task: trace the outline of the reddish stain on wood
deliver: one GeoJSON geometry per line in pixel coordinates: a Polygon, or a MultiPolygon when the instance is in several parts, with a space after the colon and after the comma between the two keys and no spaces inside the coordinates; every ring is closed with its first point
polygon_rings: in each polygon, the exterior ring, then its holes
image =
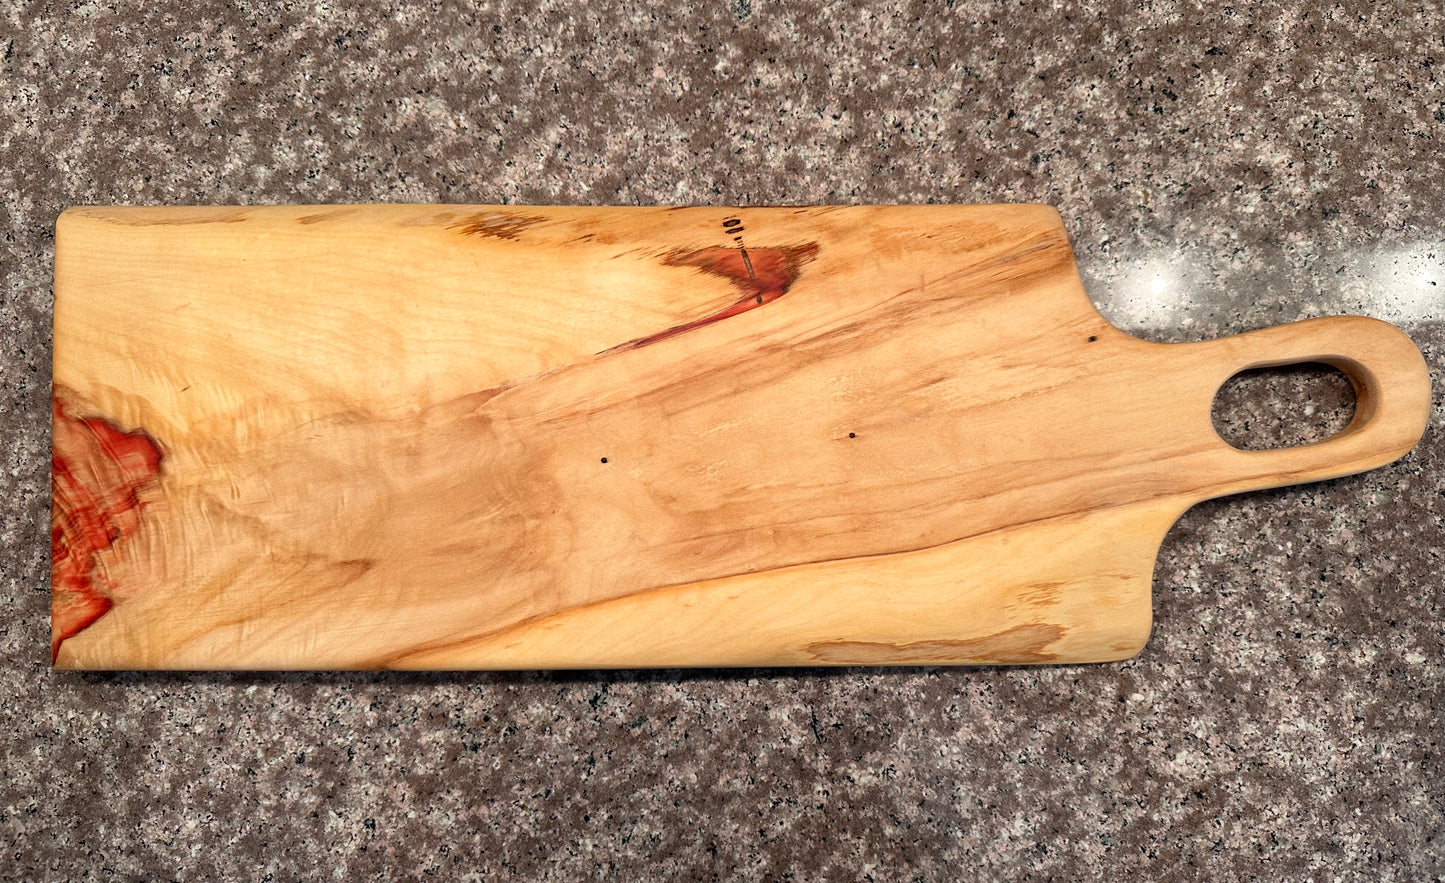
{"type": "Polygon", "coordinates": [[[137,532],[141,525],[141,492],[159,478],[162,452],[157,443],[142,431],[127,432],[99,417],[74,417],[58,399],[53,402],[52,513],[52,664],[65,640],[91,625],[111,608],[116,587],[98,568],[98,555],[137,532]]]}
{"type": "Polygon", "coordinates": [[[613,347],[605,352],[635,349],[677,336],[763,306],[785,295],[800,275],[802,266],[814,258],[818,250],[817,244],[810,243],[802,246],[751,249],[714,247],[694,251],[670,253],[664,260],[665,265],[694,267],[703,272],[726,278],[743,291],[742,297],[734,303],[707,316],[613,347]]]}

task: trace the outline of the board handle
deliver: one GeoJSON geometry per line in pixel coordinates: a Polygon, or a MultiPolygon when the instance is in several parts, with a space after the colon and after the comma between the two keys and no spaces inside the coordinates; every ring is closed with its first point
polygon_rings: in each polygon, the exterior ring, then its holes
{"type": "Polygon", "coordinates": [[[1416,344],[1406,334],[1387,322],[1357,315],[1306,320],[1200,344],[1223,373],[1215,376],[1210,392],[1210,403],[1222,384],[1235,374],[1248,369],[1314,362],[1330,365],[1344,373],[1354,385],[1356,400],[1355,416],[1343,430],[1326,440],[1301,446],[1254,451],[1236,449],[1219,438],[1223,473],[1238,477],[1224,493],[1302,483],[1358,473],[1392,462],[1412,449],[1425,432],[1431,405],[1430,380],[1426,364],[1416,344]]]}

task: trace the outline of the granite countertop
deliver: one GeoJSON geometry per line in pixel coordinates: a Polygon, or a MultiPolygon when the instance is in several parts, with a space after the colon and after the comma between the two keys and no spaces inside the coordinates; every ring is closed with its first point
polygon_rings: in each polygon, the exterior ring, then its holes
{"type": "MultiPolygon", "coordinates": [[[[1426,880],[1445,876],[1441,596],[1445,577],[1445,56],[1439,3],[1289,4],[916,4],[901,13],[739,0],[694,12],[676,4],[374,4],[363,14],[340,4],[117,4],[13,4],[0,21],[0,279],[4,579],[0,682],[0,879],[164,879],[876,879],[1426,880]],[[52,672],[48,664],[48,414],[54,218],[71,204],[312,203],[370,201],[650,204],[1038,201],[1057,205],[1066,220],[1090,295],[1111,321],[1150,340],[1196,340],[1328,313],[1363,313],[1396,322],[1420,344],[1433,371],[1436,405],[1425,440],[1409,457],[1362,476],[1206,502],[1185,513],[1163,543],[1154,577],[1156,628],[1146,651],[1124,664],[1043,668],[478,674],[108,674],[52,672]]],[[[1352,396],[1336,374],[1301,368],[1229,385],[1216,412],[1225,433],[1253,445],[1318,437],[1347,420],[1352,396]]]]}

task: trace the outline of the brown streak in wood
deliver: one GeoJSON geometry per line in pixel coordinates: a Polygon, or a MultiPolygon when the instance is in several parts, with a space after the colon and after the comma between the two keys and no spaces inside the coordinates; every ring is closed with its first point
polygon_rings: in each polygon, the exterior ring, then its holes
{"type": "Polygon", "coordinates": [[[1051,606],[1057,603],[1066,584],[1062,581],[1046,581],[1030,584],[1027,589],[1019,594],[1019,600],[1027,605],[1041,607],[1051,606]]]}
{"type": "Polygon", "coordinates": [[[1008,630],[978,638],[959,640],[929,640],[901,643],[853,641],[818,642],[807,645],[807,653],[818,661],[833,664],[923,664],[952,662],[1004,664],[1046,663],[1058,658],[1058,654],[1044,652],[1044,648],[1060,639],[1068,629],[1054,624],[1033,623],[1017,626],[1008,630]]]}
{"type": "Polygon", "coordinates": [[[465,235],[492,238],[503,240],[517,240],[522,232],[533,226],[547,221],[543,217],[502,212],[477,212],[448,225],[448,229],[456,230],[465,235]]]}
{"type": "Polygon", "coordinates": [[[354,209],[348,208],[342,208],[333,210],[319,212],[302,216],[297,218],[297,223],[304,225],[311,225],[335,220],[344,218],[354,213],[354,209]]]}
{"type": "Polygon", "coordinates": [[[253,208],[244,206],[204,206],[146,207],[128,211],[114,211],[106,207],[94,207],[83,206],[67,209],[66,214],[100,219],[107,223],[137,227],[161,226],[168,227],[197,225],[242,223],[249,219],[253,208]]]}

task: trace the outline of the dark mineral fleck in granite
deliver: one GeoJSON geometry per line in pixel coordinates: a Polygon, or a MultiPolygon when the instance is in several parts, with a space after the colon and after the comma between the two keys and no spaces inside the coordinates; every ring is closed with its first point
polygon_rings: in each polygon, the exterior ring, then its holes
{"type": "MultiPolygon", "coordinates": [[[[0,627],[0,878],[20,880],[569,879],[796,880],[1435,880],[1445,875],[1442,606],[1445,577],[1445,51],[1440,3],[835,4],[730,3],[277,4],[10,3],[0,10],[0,410],[5,568],[0,627]],[[1154,577],[1156,632],[1142,656],[1122,664],[1053,668],[524,674],[76,674],[48,670],[48,414],[53,220],[67,205],[371,201],[565,203],[1049,202],[1064,213],[1090,295],[1115,324],[1156,341],[1201,339],[1333,312],[1372,314],[1401,324],[1423,347],[1434,374],[1436,407],[1425,442],[1405,460],[1362,476],[1206,502],[1187,513],[1164,541],[1154,577]]],[[[1348,419],[1350,392],[1327,372],[1307,369],[1231,383],[1214,410],[1220,430],[1242,445],[1316,438],[1348,419]]]]}

